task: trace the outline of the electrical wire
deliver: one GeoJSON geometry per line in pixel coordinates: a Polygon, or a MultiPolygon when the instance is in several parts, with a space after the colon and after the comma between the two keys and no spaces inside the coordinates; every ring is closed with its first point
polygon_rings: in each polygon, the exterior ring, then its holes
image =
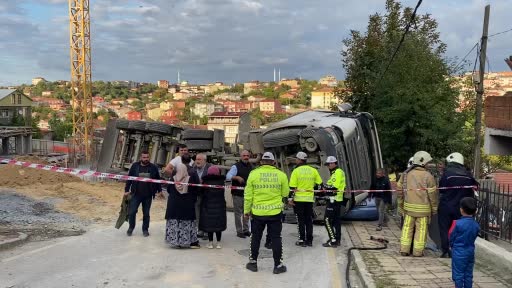
{"type": "Polygon", "coordinates": [[[417,11],[423,0],[419,0],[412,14],[410,19],[405,28],[405,30],[400,41],[393,54],[390,61],[389,62],[384,71],[379,78],[380,79],[376,82],[379,83],[387,72],[389,68],[392,63],[405,39],[405,37],[408,33],[412,23],[414,22],[416,14],[417,11]]]}
{"type": "Polygon", "coordinates": [[[351,288],[350,275],[350,268],[352,260],[352,255],[351,251],[354,250],[382,250],[387,249],[387,248],[389,241],[383,238],[376,237],[372,236],[370,236],[370,240],[376,241],[384,245],[377,247],[352,247],[347,250],[347,264],[345,272],[346,286],[347,288],[351,288]]]}
{"type": "Polygon", "coordinates": [[[488,36],[488,38],[503,34],[507,33],[512,31],[512,28],[510,29],[496,33],[488,36]]]}
{"type": "Polygon", "coordinates": [[[466,59],[470,54],[471,53],[472,53],[475,48],[478,47],[478,43],[479,45],[478,41],[472,48],[459,62],[455,67],[453,70],[456,71],[456,70],[466,59]]]}

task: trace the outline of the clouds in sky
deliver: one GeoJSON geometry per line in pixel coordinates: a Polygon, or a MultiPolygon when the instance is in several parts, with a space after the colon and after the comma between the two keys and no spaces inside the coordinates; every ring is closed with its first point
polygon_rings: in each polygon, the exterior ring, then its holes
{"type": "MultiPolygon", "coordinates": [[[[308,0],[280,1],[266,0],[91,0],[91,15],[93,80],[117,80],[122,79],[153,82],[161,78],[176,81],[177,70],[181,71],[181,78],[196,83],[223,81],[228,83],[255,79],[271,81],[274,67],[281,69],[281,77],[298,77],[316,79],[326,74],[333,74],[340,78],[344,76],[340,60],[341,40],[349,35],[349,29],[364,30],[370,14],[384,11],[384,0],[347,1],[329,0],[312,1],[308,0]]],[[[36,76],[42,76],[50,80],[69,79],[69,41],[68,0],[1,0],[0,5],[0,85],[26,83],[36,76]]],[[[424,1],[419,10],[420,14],[429,13],[438,20],[443,41],[448,44],[448,57],[463,57],[480,38],[485,0],[447,1],[424,1]]],[[[512,33],[491,37],[488,52],[491,69],[495,71],[507,69],[503,59],[512,53],[512,33]]],[[[496,0],[491,2],[490,34],[512,28],[507,16],[512,0],[496,0]]],[[[402,4],[413,7],[417,1],[405,0],[402,4]]]]}

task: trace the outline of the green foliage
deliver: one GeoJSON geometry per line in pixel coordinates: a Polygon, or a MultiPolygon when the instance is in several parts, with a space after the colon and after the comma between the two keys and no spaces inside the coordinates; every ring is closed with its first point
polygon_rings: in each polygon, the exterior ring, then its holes
{"type": "Polygon", "coordinates": [[[443,158],[451,152],[463,150],[463,130],[466,114],[457,111],[459,90],[453,86],[453,80],[449,77],[451,68],[444,58],[446,47],[441,41],[437,30],[438,24],[430,15],[418,15],[415,22],[386,74],[382,75],[398,43],[412,12],[411,8],[403,9],[400,3],[393,0],[386,0],[386,11],[384,15],[375,14],[370,16],[366,34],[351,30],[351,36],[343,41],[346,49],[342,51],[342,63],[347,72],[346,86],[352,93],[340,93],[341,86],[337,90],[343,101],[352,103],[356,110],[369,112],[374,115],[378,124],[382,150],[387,165],[394,170],[403,170],[407,161],[418,149],[428,151],[435,157],[443,158]]]}
{"type": "Polygon", "coordinates": [[[54,112],[52,116],[52,117],[49,121],[49,125],[54,134],[53,135],[53,139],[51,140],[59,141],[63,141],[72,135],[73,131],[72,116],[69,112],[64,119],[64,121],[60,120],[54,112]]]}
{"type": "Polygon", "coordinates": [[[36,116],[31,118],[32,122],[31,121],[31,126],[33,130],[32,137],[35,139],[40,139],[42,135],[40,130],[38,126],[38,124],[41,119],[39,116],[36,116]]]}
{"type": "Polygon", "coordinates": [[[23,116],[15,112],[12,118],[11,119],[11,126],[25,126],[25,120],[23,116]]]}

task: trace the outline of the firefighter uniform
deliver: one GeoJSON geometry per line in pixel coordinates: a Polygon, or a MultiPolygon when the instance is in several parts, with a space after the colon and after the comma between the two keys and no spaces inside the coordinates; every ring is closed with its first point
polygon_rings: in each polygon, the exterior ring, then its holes
{"type": "Polygon", "coordinates": [[[313,216],[314,190],[315,186],[322,184],[322,180],[317,169],[305,164],[299,164],[292,172],[289,185],[292,189],[296,189],[296,191],[291,193],[294,204],[294,211],[296,215],[298,224],[299,239],[296,244],[300,246],[311,246],[313,239],[313,216]]]}
{"type": "MultiPolygon", "coordinates": [[[[276,267],[282,266],[282,240],[281,236],[282,224],[281,218],[284,205],[283,200],[288,196],[289,192],[288,180],[286,174],[273,166],[264,164],[251,172],[248,178],[244,194],[244,214],[251,214],[251,227],[252,233],[250,247],[250,261],[247,268],[253,271],[257,271],[256,261],[258,257],[261,239],[263,232],[266,226],[271,238],[274,262],[274,273],[276,273],[276,267]]],[[[266,152],[262,159],[269,159],[274,160],[273,154],[266,152]]],[[[279,273],[286,272],[281,270],[279,273]]]]}
{"type": "Polygon", "coordinates": [[[329,196],[329,200],[327,204],[324,222],[327,232],[329,236],[329,241],[322,246],[326,246],[324,247],[337,246],[340,244],[341,234],[341,228],[340,211],[343,200],[343,196],[346,185],[345,179],[345,175],[342,169],[335,165],[334,169],[330,169],[331,176],[327,182],[325,188],[335,190],[334,194],[329,196]]]}
{"type": "Polygon", "coordinates": [[[413,256],[423,256],[423,252],[426,245],[428,230],[428,226],[431,216],[437,213],[438,195],[436,184],[434,177],[425,169],[424,165],[431,160],[430,156],[427,152],[419,151],[427,154],[422,154],[415,158],[417,160],[412,167],[405,172],[398,183],[399,194],[398,195],[398,204],[404,216],[404,221],[402,229],[400,253],[407,256],[410,252],[412,243],[414,237],[413,250],[413,256]],[[423,161],[418,160],[423,159],[423,161]]]}

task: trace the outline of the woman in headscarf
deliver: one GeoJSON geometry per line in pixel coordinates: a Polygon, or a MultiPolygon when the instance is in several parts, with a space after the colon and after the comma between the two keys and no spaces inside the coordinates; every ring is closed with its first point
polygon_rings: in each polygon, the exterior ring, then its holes
{"type": "Polygon", "coordinates": [[[200,248],[199,242],[197,238],[197,227],[195,221],[195,202],[197,198],[197,191],[198,187],[186,185],[189,184],[198,184],[199,180],[196,173],[189,173],[187,166],[182,163],[178,164],[172,177],[172,180],[179,183],[166,186],[169,194],[165,218],[167,220],[166,227],[166,240],[172,248],[200,248]]]}
{"type": "MultiPolygon", "coordinates": [[[[212,188],[208,187],[203,189],[203,199],[201,203],[201,209],[199,225],[199,230],[203,231],[208,233],[209,242],[207,247],[210,249],[214,248],[213,243],[213,235],[216,234],[216,248],[221,250],[221,237],[222,231],[226,230],[226,203],[223,188],[212,188]]],[[[207,171],[207,175],[202,178],[203,182],[201,183],[208,185],[215,185],[224,186],[225,177],[220,175],[220,169],[216,166],[210,166],[207,171]]]]}

